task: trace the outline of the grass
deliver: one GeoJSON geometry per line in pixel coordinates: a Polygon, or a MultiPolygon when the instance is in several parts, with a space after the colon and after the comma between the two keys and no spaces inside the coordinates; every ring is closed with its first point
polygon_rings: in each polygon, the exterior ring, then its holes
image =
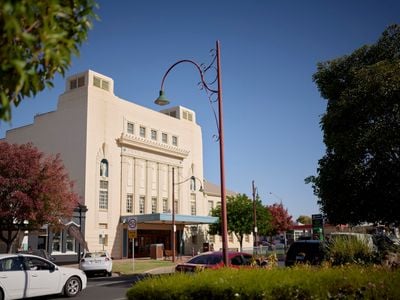
{"type": "Polygon", "coordinates": [[[170,261],[157,260],[145,259],[135,259],[133,264],[133,260],[113,260],[113,272],[118,273],[122,275],[127,275],[137,273],[142,273],[158,267],[166,267],[175,265],[170,261]]]}
{"type": "Polygon", "coordinates": [[[276,268],[271,270],[263,269],[245,269],[241,270],[227,269],[200,272],[195,274],[175,274],[168,276],[156,277],[141,281],[128,290],[127,295],[128,299],[157,299],[161,300],[182,299],[205,299],[209,300],[238,299],[319,299],[400,299],[400,291],[398,287],[400,283],[400,270],[391,270],[380,267],[371,266],[367,267],[353,265],[340,267],[323,267],[319,268],[307,266],[302,266],[291,268],[276,268]]]}

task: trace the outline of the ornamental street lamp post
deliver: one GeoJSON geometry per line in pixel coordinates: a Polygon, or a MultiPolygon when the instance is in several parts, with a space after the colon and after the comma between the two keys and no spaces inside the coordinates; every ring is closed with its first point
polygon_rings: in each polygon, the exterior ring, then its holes
{"type": "MultiPolygon", "coordinates": [[[[224,132],[223,127],[222,94],[221,66],[220,63],[220,44],[218,40],[216,43],[216,51],[214,59],[210,65],[204,68],[192,60],[180,60],[175,63],[167,70],[162,79],[159,96],[155,101],[156,104],[161,105],[166,105],[170,103],[165,96],[164,89],[164,82],[167,76],[172,69],[179,64],[184,63],[191,63],[196,67],[200,75],[202,88],[206,91],[209,96],[210,102],[213,95],[217,95],[218,109],[218,121],[217,125],[218,129],[219,151],[220,155],[220,177],[221,199],[221,220],[222,242],[223,262],[227,267],[229,264],[228,254],[227,225],[226,196],[225,185],[224,147],[224,132]],[[211,69],[215,69],[217,74],[216,79],[217,85],[217,89],[211,88],[204,78],[204,73],[211,69]],[[214,65],[216,59],[216,67],[214,65]]],[[[175,254],[173,250],[173,255],[175,254]]],[[[174,249],[175,245],[173,245],[174,249]]]]}

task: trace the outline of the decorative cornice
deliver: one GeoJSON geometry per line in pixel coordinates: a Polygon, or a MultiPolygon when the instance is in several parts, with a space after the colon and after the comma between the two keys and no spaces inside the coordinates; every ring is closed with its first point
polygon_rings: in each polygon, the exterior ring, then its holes
{"type": "Polygon", "coordinates": [[[182,159],[186,158],[190,152],[189,150],[181,149],[177,147],[147,139],[145,138],[139,137],[135,135],[126,133],[122,133],[120,138],[116,141],[122,146],[131,147],[147,151],[149,151],[177,158],[182,159]]]}

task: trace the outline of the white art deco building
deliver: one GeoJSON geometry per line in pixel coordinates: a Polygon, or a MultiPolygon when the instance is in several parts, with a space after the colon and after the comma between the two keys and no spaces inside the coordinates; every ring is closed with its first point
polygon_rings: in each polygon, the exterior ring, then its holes
{"type": "MultiPolygon", "coordinates": [[[[116,258],[132,257],[133,244],[135,257],[150,256],[151,245],[163,245],[164,249],[171,249],[172,219],[171,215],[172,205],[175,205],[176,233],[176,248],[178,253],[187,255],[203,250],[203,243],[210,242],[218,250],[221,246],[220,236],[211,236],[207,234],[207,224],[214,222],[215,218],[209,216],[209,210],[220,202],[218,187],[203,181],[202,131],[200,126],[196,123],[196,112],[181,106],[174,107],[158,112],[122,99],[114,95],[114,83],[112,79],[90,70],[67,78],[65,91],[59,98],[57,110],[35,116],[33,124],[10,130],[6,134],[5,140],[11,143],[22,143],[31,142],[45,153],[59,153],[80,196],[82,205],[88,209],[82,218],[82,210],[77,210],[73,221],[81,230],[90,250],[106,249],[116,258]],[[127,221],[133,217],[137,220],[137,236],[132,243],[127,221]],[[174,193],[175,198],[172,202],[173,172],[175,176],[174,193]],[[205,191],[200,190],[201,185],[205,191]]],[[[74,256],[82,250],[77,240],[66,231],[55,232],[49,228],[44,229],[30,236],[30,244],[35,248],[44,248],[57,257],[61,263],[63,257],[74,256]]],[[[237,241],[230,236],[229,247],[238,247],[237,241]]],[[[252,242],[248,236],[243,244],[250,246],[252,242]]]]}

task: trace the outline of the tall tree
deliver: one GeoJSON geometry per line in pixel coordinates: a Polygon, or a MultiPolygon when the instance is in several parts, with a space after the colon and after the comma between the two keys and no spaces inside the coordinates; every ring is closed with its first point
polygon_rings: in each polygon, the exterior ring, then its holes
{"type": "Polygon", "coordinates": [[[2,0],[0,6],[0,118],[7,121],[11,120],[11,108],[18,105],[24,97],[30,97],[35,95],[46,87],[51,87],[56,72],[64,75],[71,62],[71,56],[79,54],[78,48],[87,37],[88,32],[92,25],[92,20],[97,17],[94,11],[96,5],[94,0],[59,0],[55,1],[39,0],[2,0]]]}
{"type": "Polygon", "coordinates": [[[275,203],[267,207],[271,215],[271,224],[270,235],[275,235],[285,231],[289,230],[291,225],[292,225],[292,216],[289,214],[287,209],[285,209],[282,203],[275,203]]]}
{"type": "Polygon", "coordinates": [[[73,185],[67,174],[59,156],[46,156],[31,144],[16,145],[4,142],[0,142],[0,240],[4,242],[7,246],[7,253],[11,250],[12,245],[20,231],[38,229],[45,224],[60,226],[63,219],[68,219],[72,216],[73,210],[78,204],[78,196],[73,190],[73,185]]]}
{"type": "MultiPolygon", "coordinates": [[[[253,217],[253,201],[244,194],[238,194],[235,196],[228,196],[226,204],[227,208],[227,220],[228,232],[234,234],[237,238],[240,244],[240,248],[242,249],[243,239],[246,234],[251,234],[254,226],[253,217]]],[[[262,205],[261,201],[258,197],[256,200],[256,210],[258,234],[262,235],[266,235],[270,227],[270,221],[271,217],[268,210],[262,205]]],[[[219,218],[217,223],[211,224],[209,227],[209,234],[216,234],[221,235],[221,220],[219,218]]],[[[218,206],[211,211],[211,215],[217,217],[221,217],[221,207],[218,206]]]]}
{"type": "Polygon", "coordinates": [[[318,175],[307,178],[306,182],[313,183],[314,192],[318,197],[321,208],[330,223],[337,224],[369,222],[390,223],[400,224],[400,145],[400,25],[392,25],[387,28],[377,42],[370,46],[364,46],[356,50],[352,54],[319,64],[314,79],[322,95],[327,101],[327,110],[321,121],[327,153],[319,160],[318,175]]]}

